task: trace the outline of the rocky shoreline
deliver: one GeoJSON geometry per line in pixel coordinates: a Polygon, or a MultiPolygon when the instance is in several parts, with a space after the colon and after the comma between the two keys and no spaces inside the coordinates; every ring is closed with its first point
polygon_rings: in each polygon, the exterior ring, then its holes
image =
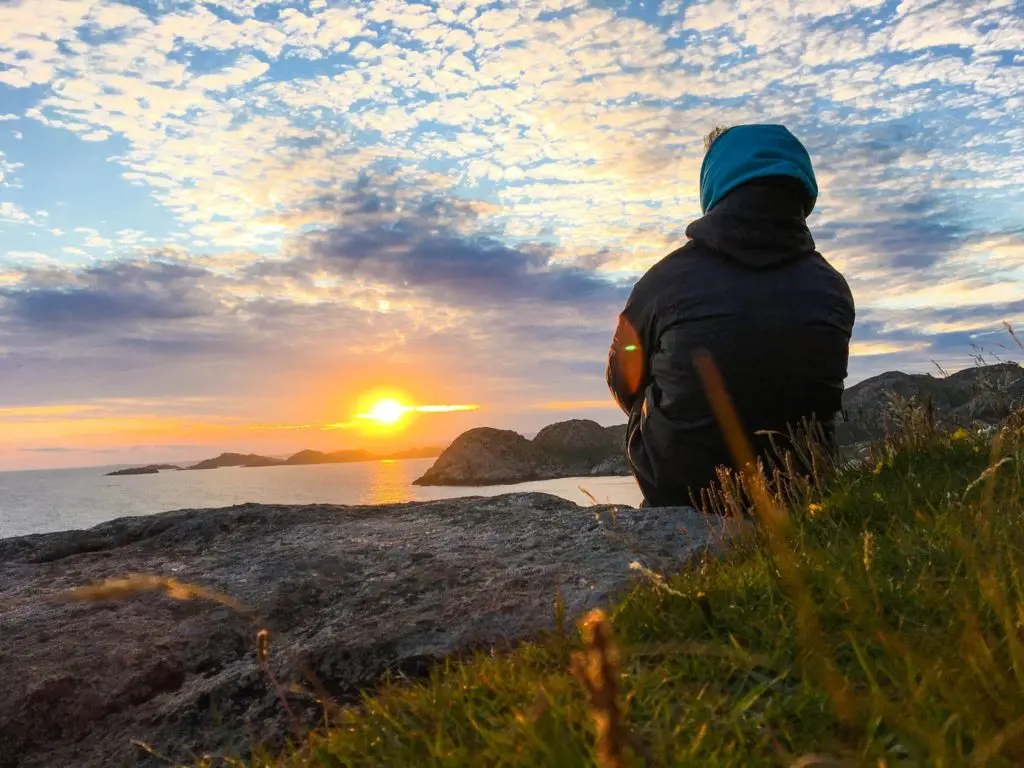
{"type": "MultiPolygon", "coordinates": [[[[269,630],[268,668],[282,688],[316,679],[333,699],[342,701],[377,683],[386,672],[421,674],[433,660],[475,648],[513,643],[552,626],[555,594],[562,593],[570,617],[603,603],[631,586],[633,560],[659,571],[671,571],[722,539],[721,523],[687,509],[585,508],[541,493],[372,507],[246,505],[224,509],[188,510],[112,521],[91,529],[0,540],[0,677],[6,684],[0,703],[0,767],[166,765],[132,743],[138,740],[174,761],[205,753],[244,755],[257,742],[279,747],[290,734],[289,718],[256,653],[256,632],[269,630]],[[140,573],[215,590],[247,606],[248,615],[206,599],[171,600],[165,588],[93,603],[66,602],[68,589],[140,573]]],[[[308,696],[283,693],[302,728],[314,727],[322,711],[308,696]]],[[[172,596],[187,597],[187,589],[171,586],[172,596]]]]}

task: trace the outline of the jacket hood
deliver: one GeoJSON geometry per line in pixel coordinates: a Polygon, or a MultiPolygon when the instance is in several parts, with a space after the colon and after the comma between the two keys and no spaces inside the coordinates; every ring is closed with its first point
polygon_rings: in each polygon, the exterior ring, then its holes
{"type": "Polygon", "coordinates": [[[686,231],[687,236],[699,244],[725,255],[751,268],[766,269],[815,253],[815,243],[806,223],[804,209],[806,201],[805,192],[799,182],[787,177],[773,177],[753,180],[737,187],[706,215],[690,224],[686,231]]]}
{"type": "Polygon", "coordinates": [[[743,125],[730,128],[716,140],[705,155],[700,174],[700,198],[703,213],[708,213],[735,188],[754,179],[775,176],[788,176],[796,179],[806,188],[807,196],[805,214],[812,212],[818,193],[818,189],[809,155],[798,139],[782,125],[743,125]]]}

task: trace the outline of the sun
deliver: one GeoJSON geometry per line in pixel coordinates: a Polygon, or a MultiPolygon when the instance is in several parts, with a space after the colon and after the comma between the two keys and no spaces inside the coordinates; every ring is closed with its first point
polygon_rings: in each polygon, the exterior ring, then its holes
{"type": "Polygon", "coordinates": [[[388,436],[397,434],[411,427],[414,422],[423,415],[431,418],[441,414],[479,410],[479,405],[458,405],[418,404],[404,391],[392,388],[379,388],[365,393],[358,401],[352,421],[329,426],[329,428],[344,428],[359,427],[364,434],[375,436],[388,436]]]}
{"type": "Polygon", "coordinates": [[[365,413],[359,416],[383,425],[393,425],[399,422],[402,418],[410,409],[402,404],[397,400],[392,398],[385,398],[375,402],[369,410],[365,413]]]}

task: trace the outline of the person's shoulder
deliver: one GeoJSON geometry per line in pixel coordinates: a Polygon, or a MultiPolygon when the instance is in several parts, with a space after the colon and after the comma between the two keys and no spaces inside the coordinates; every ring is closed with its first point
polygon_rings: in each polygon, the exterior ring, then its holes
{"type": "Polygon", "coordinates": [[[699,260],[707,249],[692,240],[662,258],[648,269],[635,284],[628,303],[634,312],[649,310],[653,311],[665,301],[667,296],[677,297],[689,285],[693,284],[692,270],[699,269],[699,260]]]}
{"type": "Polygon", "coordinates": [[[838,268],[822,254],[816,250],[808,261],[812,265],[817,269],[828,275],[830,279],[846,284],[846,278],[838,268]]]}
{"type": "Polygon", "coordinates": [[[694,240],[690,240],[685,244],[669,253],[649,268],[642,279],[655,283],[659,283],[691,268],[698,262],[701,257],[705,256],[709,253],[708,249],[694,240]]]}
{"type": "Polygon", "coordinates": [[[817,281],[819,286],[847,303],[852,307],[854,303],[853,293],[847,280],[841,271],[837,268],[824,256],[816,250],[806,262],[809,268],[813,269],[817,281]]]}

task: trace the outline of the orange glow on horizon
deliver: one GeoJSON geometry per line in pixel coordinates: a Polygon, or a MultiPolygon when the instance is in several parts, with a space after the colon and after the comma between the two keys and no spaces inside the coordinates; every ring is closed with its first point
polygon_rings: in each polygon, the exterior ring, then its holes
{"type": "Polygon", "coordinates": [[[361,386],[352,393],[350,381],[331,397],[283,399],[280,407],[260,407],[251,414],[233,407],[224,408],[216,398],[182,398],[176,399],[118,398],[42,404],[0,404],[0,470],[45,467],[193,461],[227,451],[283,456],[304,449],[329,451],[352,447],[367,447],[382,451],[441,444],[455,435],[449,433],[469,427],[459,413],[480,410],[476,404],[447,404],[425,379],[423,392],[401,391],[391,388],[361,386]]]}
{"type": "Polygon", "coordinates": [[[530,407],[540,410],[571,411],[598,409],[604,409],[619,410],[617,405],[610,397],[605,399],[595,400],[565,401],[553,401],[536,404],[530,407]]]}

